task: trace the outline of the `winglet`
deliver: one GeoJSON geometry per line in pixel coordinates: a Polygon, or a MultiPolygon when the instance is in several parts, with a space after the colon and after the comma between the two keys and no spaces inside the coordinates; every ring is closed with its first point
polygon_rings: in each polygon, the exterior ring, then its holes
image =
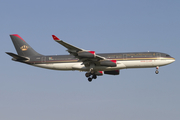
{"type": "Polygon", "coordinates": [[[60,39],[54,35],[52,35],[52,36],[55,41],[60,41],[60,39]]]}

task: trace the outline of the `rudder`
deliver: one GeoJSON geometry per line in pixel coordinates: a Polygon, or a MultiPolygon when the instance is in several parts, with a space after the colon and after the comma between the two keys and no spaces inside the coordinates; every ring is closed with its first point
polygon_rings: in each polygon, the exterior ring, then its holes
{"type": "Polygon", "coordinates": [[[18,55],[23,56],[28,56],[26,57],[35,56],[40,56],[42,55],[38,53],[27,43],[17,34],[13,34],[9,36],[11,37],[11,38],[16,50],[18,54],[18,55]]]}

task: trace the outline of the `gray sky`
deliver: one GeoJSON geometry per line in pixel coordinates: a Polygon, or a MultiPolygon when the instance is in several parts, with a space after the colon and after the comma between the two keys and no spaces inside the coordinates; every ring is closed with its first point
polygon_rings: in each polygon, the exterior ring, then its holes
{"type": "Polygon", "coordinates": [[[28,1],[20,0],[0,0],[0,53],[1,59],[0,68],[0,119],[3,120],[92,120],[176,120],[180,119],[180,81],[179,77],[180,65],[179,61],[180,41],[180,0],[174,0],[118,0],[52,0],[48,1],[38,0],[32,0],[28,1]],[[81,48],[96,51],[96,53],[127,52],[139,52],[154,51],[167,53],[176,58],[174,63],[164,67],[160,67],[160,72],[157,76],[155,73],[155,68],[137,69],[131,69],[121,70],[120,76],[111,76],[105,75],[89,83],[85,77],[84,72],[72,71],[56,71],[33,67],[24,64],[11,61],[11,57],[5,54],[5,52],[16,52],[8,34],[18,34],[38,52],[45,55],[56,54],[68,54],[65,48],[53,41],[51,35],[53,34],[67,42],[81,48]]]}

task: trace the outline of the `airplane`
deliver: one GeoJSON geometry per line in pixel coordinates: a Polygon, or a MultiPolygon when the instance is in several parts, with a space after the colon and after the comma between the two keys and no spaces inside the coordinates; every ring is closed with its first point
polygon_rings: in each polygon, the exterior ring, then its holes
{"type": "Polygon", "coordinates": [[[67,52],[71,53],[69,54],[71,55],[47,55],[47,56],[40,54],[33,49],[29,44],[17,34],[11,34],[10,36],[17,52],[19,54],[15,54],[10,52],[6,52],[7,54],[11,56],[13,61],[15,61],[38,67],[49,69],[58,70],[71,70],[86,71],[85,75],[90,83],[92,80],[97,78],[97,76],[102,76],[103,74],[114,75],[119,75],[121,69],[138,68],[150,68],[155,67],[156,69],[155,73],[158,74],[159,72],[158,70],[160,66],[168,65],[169,64],[174,62],[176,58],[174,58],[169,55],[165,53],[155,52],[143,52],[121,53],[110,53],[96,54],[95,51],[92,51],[79,48],[63,41],[54,35],[52,35],[53,39],[58,43],[67,48],[67,52]]]}

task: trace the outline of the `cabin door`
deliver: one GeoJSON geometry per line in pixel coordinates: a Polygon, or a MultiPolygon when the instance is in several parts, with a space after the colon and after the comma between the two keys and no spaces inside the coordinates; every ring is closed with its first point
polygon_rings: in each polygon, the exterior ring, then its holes
{"type": "Polygon", "coordinates": [[[161,54],[159,53],[156,54],[158,59],[159,58],[161,57],[161,54]]]}
{"type": "Polygon", "coordinates": [[[46,57],[41,57],[41,62],[44,63],[46,62],[46,57]]]}
{"type": "Polygon", "coordinates": [[[123,60],[126,60],[127,58],[127,54],[123,54],[123,60]]]}

